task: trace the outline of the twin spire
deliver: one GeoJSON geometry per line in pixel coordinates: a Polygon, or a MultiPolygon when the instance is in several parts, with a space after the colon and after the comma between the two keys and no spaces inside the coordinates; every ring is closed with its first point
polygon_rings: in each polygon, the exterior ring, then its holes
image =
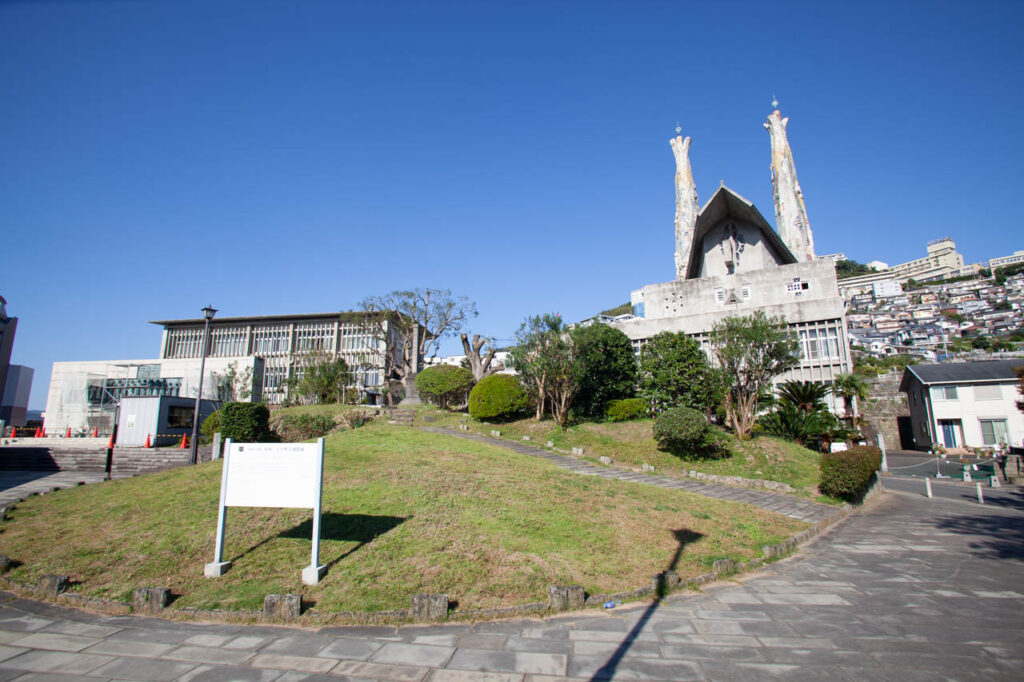
{"type": "MultiPolygon", "coordinates": [[[[785,132],[788,119],[781,116],[777,101],[772,101],[774,111],[768,117],[764,125],[771,135],[771,168],[777,232],[798,262],[815,260],[813,239],[801,190],[797,179],[793,157],[785,132]]],[[[677,280],[685,279],[694,239],[697,216],[699,212],[698,198],[688,156],[691,138],[681,136],[681,129],[677,126],[677,136],[670,141],[676,162],[676,205],[675,226],[676,248],[675,259],[677,280]]]]}

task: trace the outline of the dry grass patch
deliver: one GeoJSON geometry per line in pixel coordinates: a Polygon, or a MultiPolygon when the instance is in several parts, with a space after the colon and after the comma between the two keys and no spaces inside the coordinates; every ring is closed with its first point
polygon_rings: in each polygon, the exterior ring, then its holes
{"type": "Polygon", "coordinates": [[[697,575],[718,558],[749,559],[760,555],[760,548],[802,529],[805,524],[742,504],[707,499],[681,492],[570,474],[543,461],[470,441],[384,424],[375,424],[329,437],[325,477],[321,561],[331,566],[325,580],[315,588],[300,585],[299,570],[310,562],[310,513],[302,510],[229,509],[225,554],[235,565],[220,579],[203,579],[203,565],[212,559],[220,477],[219,462],[126,480],[71,489],[28,500],[13,509],[0,537],[2,552],[22,562],[14,577],[32,582],[45,573],[68,573],[81,593],[125,600],[136,586],[164,586],[180,596],[174,605],[213,608],[259,608],[266,593],[300,592],[321,611],[390,609],[407,606],[411,593],[446,592],[464,608],[485,608],[545,599],[548,584],[582,584],[590,593],[616,591],[646,584],[651,574],[666,568],[682,537],[687,538],[677,569],[684,575],[697,575]]]}

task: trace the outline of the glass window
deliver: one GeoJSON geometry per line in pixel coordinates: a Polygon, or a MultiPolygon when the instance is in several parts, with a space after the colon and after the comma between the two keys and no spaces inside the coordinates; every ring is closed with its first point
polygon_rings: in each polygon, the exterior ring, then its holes
{"type": "Polygon", "coordinates": [[[974,385],[975,399],[979,401],[984,401],[1001,400],[1002,398],[1001,387],[997,384],[990,384],[986,385],[974,385]]]}
{"type": "Polygon", "coordinates": [[[934,399],[939,401],[946,400],[958,400],[957,386],[938,386],[933,389],[933,393],[934,399]]]}
{"type": "Polygon", "coordinates": [[[169,406],[168,411],[168,428],[192,428],[194,412],[194,407],[182,406],[169,406]]]}
{"type": "Polygon", "coordinates": [[[979,420],[981,427],[984,445],[993,446],[1007,442],[1007,420],[979,420]]]}

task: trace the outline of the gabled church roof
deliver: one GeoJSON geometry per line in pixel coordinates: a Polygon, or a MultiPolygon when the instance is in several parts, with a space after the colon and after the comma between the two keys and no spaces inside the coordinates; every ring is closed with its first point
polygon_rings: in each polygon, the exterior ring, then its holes
{"type": "Polygon", "coordinates": [[[696,221],[686,278],[694,279],[699,277],[703,255],[703,241],[708,232],[728,217],[753,226],[759,229],[764,239],[778,255],[782,264],[796,263],[798,261],[779,236],[751,202],[722,184],[701,210],[696,221]]]}

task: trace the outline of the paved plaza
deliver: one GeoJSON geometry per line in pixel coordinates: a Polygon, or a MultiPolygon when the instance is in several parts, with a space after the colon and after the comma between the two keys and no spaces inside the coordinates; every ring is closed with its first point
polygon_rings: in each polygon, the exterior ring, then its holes
{"type": "Polygon", "coordinates": [[[700,593],[683,593],[655,602],[543,619],[429,626],[325,628],[313,631],[275,627],[180,623],[152,619],[100,616],[0,594],[0,680],[425,680],[533,680],[578,679],[740,680],[773,678],[819,680],[1019,680],[1024,658],[1024,501],[1008,496],[984,505],[953,499],[928,499],[917,493],[886,493],[787,560],[700,593]]]}

